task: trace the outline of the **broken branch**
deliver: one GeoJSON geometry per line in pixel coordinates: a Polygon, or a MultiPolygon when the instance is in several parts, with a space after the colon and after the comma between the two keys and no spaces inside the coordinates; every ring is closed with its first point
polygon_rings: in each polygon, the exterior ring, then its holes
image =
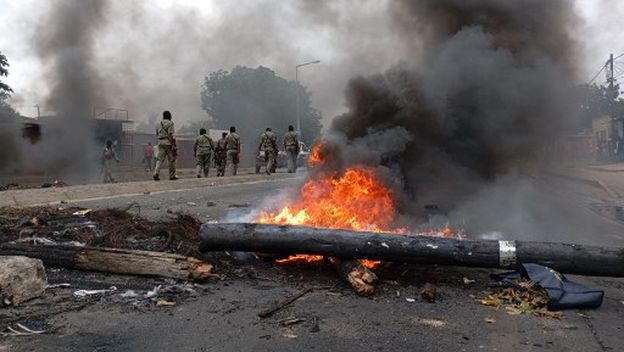
{"type": "Polygon", "coordinates": [[[312,288],[306,288],[298,293],[280,302],[277,302],[268,308],[258,313],[258,317],[265,318],[270,316],[277,311],[282,309],[286,306],[290,304],[306,294],[312,291],[312,288]]]}

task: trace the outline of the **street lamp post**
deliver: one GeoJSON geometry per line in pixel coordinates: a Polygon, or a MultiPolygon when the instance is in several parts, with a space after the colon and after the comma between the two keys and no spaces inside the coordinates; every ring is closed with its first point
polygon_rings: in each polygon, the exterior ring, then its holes
{"type": "Polygon", "coordinates": [[[300,67],[306,66],[314,64],[319,64],[320,62],[319,60],[316,60],[308,62],[300,64],[299,64],[295,66],[296,70],[295,74],[296,88],[295,86],[296,92],[296,115],[297,133],[300,141],[301,139],[302,141],[301,123],[300,118],[300,110],[299,101],[300,99],[298,85],[299,87],[298,76],[298,71],[300,67]]]}

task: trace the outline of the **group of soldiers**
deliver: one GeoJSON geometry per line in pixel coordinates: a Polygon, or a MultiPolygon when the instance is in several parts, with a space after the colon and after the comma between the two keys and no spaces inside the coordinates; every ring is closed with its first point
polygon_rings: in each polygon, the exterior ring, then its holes
{"type": "MultiPolygon", "coordinates": [[[[196,163],[196,178],[208,177],[211,160],[214,156],[214,161],[217,171],[217,177],[223,177],[227,166],[229,165],[231,175],[236,175],[240,161],[241,143],[240,137],[236,132],[236,127],[230,126],[229,133],[223,132],[221,139],[214,142],[204,127],[199,130],[199,135],[195,140],[193,150],[196,163]]],[[[156,135],[158,139],[156,163],[153,172],[153,180],[160,181],[160,171],[164,163],[168,163],[169,180],[177,180],[176,168],[177,146],[174,136],[175,126],[172,120],[172,114],[168,111],[164,111],[162,121],[156,126],[156,135]]],[[[258,149],[258,156],[262,151],[266,164],[266,173],[270,174],[275,171],[278,153],[277,136],[269,127],[261,134],[258,149]]],[[[291,124],[283,139],[284,148],[287,155],[287,165],[289,174],[296,172],[299,143],[297,134],[291,124]]],[[[114,159],[118,164],[119,160],[113,148],[111,142],[107,141],[106,146],[102,154],[102,170],[104,177],[104,182],[114,182],[111,173],[111,164],[114,159]]]]}
{"type": "MultiPolygon", "coordinates": [[[[211,160],[214,156],[214,161],[217,171],[217,178],[225,175],[226,166],[229,166],[231,175],[236,175],[240,161],[241,143],[240,137],[236,132],[236,128],[231,126],[228,133],[224,132],[219,140],[215,142],[208,136],[205,128],[200,129],[199,134],[194,143],[193,151],[196,162],[196,178],[208,177],[211,160]]],[[[174,137],[175,126],[172,120],[172,114],[168,111],[164,111],[162,121],[156,126],[156,135],[158,139],[156,163],[153,172],[153,180],[160,181],[160,171],[164,163],[168,163],[169,180],[177,180],[176,169],[177,145],[174,137]]],[[[260,137],[260,143],[258,147],[258,153],[263,152],[266,162],[266,173],[271,174],[275,169],[277,153],[277,136],[268,127],[260,137]]],[[[283,140],[288,162],[288,172],[292,173],[296,172],[296,164],[299,151],[299,141],[293,126],[289,126],[283,140]]],[[[110,165],[113,160],[120,162],[109,141],[108,141],[102,155],[102,166],[104,177],[104,182],[113,182],[110,165]]]]}

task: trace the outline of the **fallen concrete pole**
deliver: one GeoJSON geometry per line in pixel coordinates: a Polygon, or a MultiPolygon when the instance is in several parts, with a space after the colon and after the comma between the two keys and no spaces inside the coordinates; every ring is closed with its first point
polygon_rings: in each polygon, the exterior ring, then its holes
{"type": "Polygon", "coordinates": [[[0,256],[22,256],[40,259],[47,266],[92,271],[131,275],[163,277],[186,280],[202,280],[214,276],[211,265],[195,258],[169,253],[133,250],[85,247],[12,244],[0,244],[0,256]]]}
{"type": "Polygon", "coordinates": [[[462,240],[446,238],[393,234],[383,234],[293,226],[239,223],[210,223],[202,225],[200,232],[200,251],[226,250],[290,254],[316,254],[351,259],[369,259],[398,262],[515,269],[520,263],[539,263],[564,273],[595,276],[624,277],[624,249],[560,243],[486,240],[462,240]]]}

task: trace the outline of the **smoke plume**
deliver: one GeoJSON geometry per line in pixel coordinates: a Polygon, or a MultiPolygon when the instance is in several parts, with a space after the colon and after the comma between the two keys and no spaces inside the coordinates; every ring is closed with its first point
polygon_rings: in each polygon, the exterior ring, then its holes
{"type": "Polygon", "coordinates": [[[29,161],[54,172],[61,172],[63,176],[83,179],[88,172],[97,172],[97,161],[94,129],[92,117],[94,107],[105,106],[106,99],[104,92],[100,85],[102,81],[94,60],[95,52],[94,38],[98,30],[105,22],[106,4],[105,0],[75,1],[64,0],[55,2],[37,30],[35,39],[37,54],[46,65],[47,74],[45,78],[51,88],[45,104],[56,116],[44,125],[44,139],[29,150],[29,161]]]}
{"type": "Polygon", "coordinates": [[[535,164],[552,138],[563,129],[574,112],[570,91],[576,73],[572,54],[576,45],[569,34],[575,21],[572,3],[562,0],[551,1],[527,0],[510,2],[502,0],[480,0],[467,2],[459,0],[408,0],[392,2],[391,8],[397,28],[414,59],[376,75],[351,79],[346,94],[349,111],[333,120],[329,139],[343,154],[341,163],[364,163],[382,166],[398,177],[409,192],[410,204],[415,199],[422,202],[456,203],[500,176],[535,164]]]}

